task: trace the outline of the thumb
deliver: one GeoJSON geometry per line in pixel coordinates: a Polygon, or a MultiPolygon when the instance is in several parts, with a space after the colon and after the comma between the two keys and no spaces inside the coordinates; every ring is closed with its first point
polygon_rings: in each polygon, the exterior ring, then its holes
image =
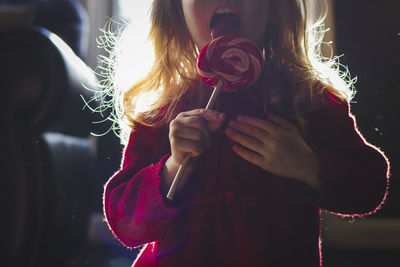
{"type": "Polygon", "coordinates": [[[215,132],[221,127],[223,120],[219,121],[210,121],[208,122],[208,126],[209,130],[213,133],[215,132]]]}
{"type": "Polygon", "coordinates": [[[225,114],[214,110],[205,110],[207,111],[203,113],[202,116],[207,122],[207,123],[209,130],[213,133],[217,131],[221,126],[223,122],[225,119],[225,114]]]}
{"type": "Polygon", "coordinates": [[[200,109],[198,110],[197,111],[198,115],[200,116],[208,122],[222,122],[225,118],[225,114],[220,112],[216,110],[208,109],[200,109]]]}
{"type": "Polygon", "coordinates": [[[213,132],[217,131],[221,126],[225,118],[225,114],[215,110],[209,109],[196,109],[190,111],[184,112],[184,116],[199,116],[203,118],[207,123],[207,125],[210,131],[213,132]]]}

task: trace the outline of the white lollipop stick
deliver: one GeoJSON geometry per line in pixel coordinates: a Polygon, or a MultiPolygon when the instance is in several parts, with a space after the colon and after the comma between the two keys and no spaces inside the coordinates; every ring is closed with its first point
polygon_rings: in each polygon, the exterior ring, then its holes
{"type": "MultiPolygon", "coordinates": [[[[172,183],[168,193],[167,196],[168,199],[172,200],[179,185],[182,179],[182,176],[186,167],[189,162],[191,158],[191,153],[187,154],[183,161],[180,165],[172,183]]],[[[215,87],[211,96],[207,104],[205,109],[212,109],[219,94],[223,85],[223,83],[220,79],[217,83],[216,87],[215,87]]]]}

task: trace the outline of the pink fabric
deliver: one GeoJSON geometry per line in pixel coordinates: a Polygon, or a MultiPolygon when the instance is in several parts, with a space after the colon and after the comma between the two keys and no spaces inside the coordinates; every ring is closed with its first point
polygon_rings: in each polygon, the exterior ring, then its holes
{"type": "Polygon", "coordinates": [[[232,142],[223,134],[228,122],[240,114],[254,116],[261,114],[260,107],[242,105],[248,102],[244,91],[228,94],[222,93],[216,108],[224,112],[227,118],[220,130],[214,134],[212,144],[202,157],[188,185],[175,204],[167,204],[159,192],[160,172],[163,163],[169,155],[168,129],[154,129],[140,125],[132,133],[124,154],[123,166],[106,184],[104,198],[104,212],[110,228],[118,239],[129,248],[148,244],[133,266],[300,266],[315,267],[320,266],[319,230],[320,208],[344,216],[361,216],[375,212],[386,198],[389,173],[388,161],[379,150],[366,142],[357,131],[353,117],[349,115],[349,106],[327,93],[327,103],[306,115],[309,128],[307,141],[317,154],[320,162],[320,172],[321,190],[319,194],[301,182],[275,176],[242,159],[231,150],[232,142]]]}

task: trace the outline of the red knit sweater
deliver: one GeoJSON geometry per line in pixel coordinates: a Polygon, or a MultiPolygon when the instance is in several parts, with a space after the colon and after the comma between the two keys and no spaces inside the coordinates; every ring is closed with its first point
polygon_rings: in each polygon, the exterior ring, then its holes
{"type": "Polygon", "coordinates": [[[379,150],[366,142],[356,129],[354,118],[349,113],[349,105],[326,93],[326,104],[304,116],[308,123],[307,142],[318,155],[320,167],[320,192],[316,193],[311,188],[299,181],[276,176],[242,159],[232,151],[232,141],[223,134],[227,124],[239,114],[255,116],[261,112],[257,107],[244,105],[247,101],[245,93],[221,94],[218,109],[226,114],[226,119],[220,130],[214,134],[212,144],[202,157],[188,184],[175,203],[167,203],[159,191],[161,169],[170,152],[168,129],[155,129],[139,125],[132,133],[125,149],[122,167],[106,184],[104,198],[105,215],[110,228],[118,239],[129,248],[147,244],[133,266],[158,266],[162,267],[193,266],[263,266],[280,267],[293,266],[316,267],[321,265],[319,241],[320,229],[320,208],[343,215],[360,216],[375,212],[386,198],[389,169],[388,161],[379,150]]]}

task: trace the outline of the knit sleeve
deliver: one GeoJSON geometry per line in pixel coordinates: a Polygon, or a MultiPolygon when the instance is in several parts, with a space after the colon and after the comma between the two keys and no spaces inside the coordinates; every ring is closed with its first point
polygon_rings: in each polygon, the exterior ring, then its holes
{"type": "Polygon", "coordinates": [[[138,126],[131,134],[128,144],[125,149],[122,166],[120,170],[109,180],[105,186],[104,199],[104,211],[107,222],[114,235],[125,245],[129,247],[135,247],[147,243],[158,240],[165,230],[169,222],[177,213],[178,209],[167,206],[159,190],[161,180],[160,176],[163,164],[170,155],[169,150],[168,134],[164,133],[160,130],[144,126],[138,126]]]}
{"type": "Polygon", "coordinates": [[[318,156],[319,162],[319,171],[320,191],[318,203],[321,208],[342,216],[363,216],[376,212],[381,206],[386,198],[388,188],[389,170],[389,161],[379,149],[366,141],[357,128],[355,118],[350,112],[349,105],[332,95],[328,94],[328,100],[325,106],[313,114],[310,126],[311,132],[312,147],[318,156]]]}

